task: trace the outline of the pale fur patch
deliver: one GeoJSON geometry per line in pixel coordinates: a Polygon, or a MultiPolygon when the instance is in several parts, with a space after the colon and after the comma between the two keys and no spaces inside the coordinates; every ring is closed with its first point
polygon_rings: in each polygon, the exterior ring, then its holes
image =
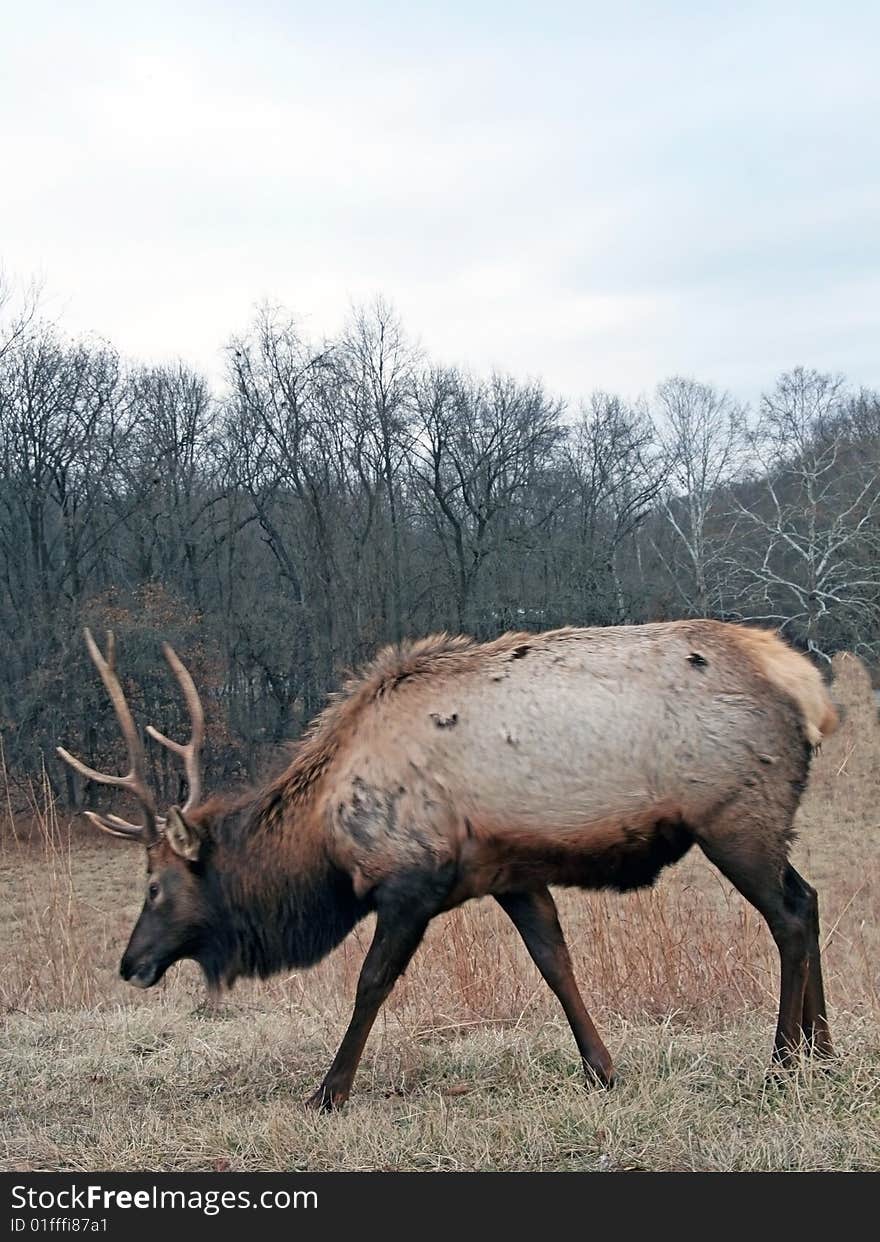
{"type": "Polygon", "coordinates": [[[737,640],[748,652],[770,682],[796,701],[802,713],[807,738],[811,746],[816,747],[835,730],[839,722],[838,714],[819,672],[806,657],[793,649],[773,631],[736,626],[731,628],[737,640]]]}

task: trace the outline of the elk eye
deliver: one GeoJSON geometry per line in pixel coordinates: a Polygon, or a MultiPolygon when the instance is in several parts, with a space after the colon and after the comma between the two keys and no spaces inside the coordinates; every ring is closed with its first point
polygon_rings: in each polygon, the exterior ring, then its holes
{"type": "Polygon", "coordinates": [[[151,900],[155,900],[159,894],[159,883],[153,880],[148,887],[148,895],[151,900]]]}

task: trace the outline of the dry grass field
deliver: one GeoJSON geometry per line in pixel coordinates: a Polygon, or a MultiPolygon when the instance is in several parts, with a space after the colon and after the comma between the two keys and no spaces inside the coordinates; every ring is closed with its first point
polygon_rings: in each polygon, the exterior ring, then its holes
{"type": "Polygon", "coordinates": [[[584,1091],[574,1043],[559,1010],[502,914],[486,900],[437,921],[401,985],[379,1016],[348,1107],[339,1115],[315,1116],[301,1102],[319,1082],[343,1030],[370,927],[365,924],[319,968],[258,985],[239,986],[219,1008],[206,1008],[198,972],[188,965],[174,969],[158,988],[141,994],[119,981],[117,963],[142,900],[142,859],[137,849],[46,813],[38,793],[30,822],[7,817],[2,836],[0,922],[0,1167],[5,1169],[554,1170],[792,1170],[880,1168],[880,729],[867,675],[856,659],[837,657],[835,694],[847,709],[846,722],[817,758],[799,819],[796,865],[820,890],[827,984],[838,1057],[828,1072],[808,1065],[781,1086],[763,1078],[772,1037],[777,980],[776,954],[762,921],[695,851],[651,891],[626,896],[559,893],[562,916],[586,999],[617,1062],[620,1080],[613,1092],[584,1091]]]}

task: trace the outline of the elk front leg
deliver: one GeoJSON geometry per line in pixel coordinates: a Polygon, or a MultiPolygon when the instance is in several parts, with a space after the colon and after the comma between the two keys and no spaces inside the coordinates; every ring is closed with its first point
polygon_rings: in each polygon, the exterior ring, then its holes
{"type": "Polygon", "coordinates": [[[614,1080],[613,1062],[585,1007],[574,977],[570,957],[559,922],[555,903],[548,889],[544,887],[536,891],[496,894],[496,899],[516,926],[530,955],[547,983],[559,1000],[569,1022],[581,1055],[588,1082],[611,1086],[614,1080]]]}
{"type": "Polygon", "coordinates": [[[307,1102],[309,1107],[324,1111],[329,1111],[344,1104],[349,1095],[356,1070],[369,1034],[381,1006],[405,969],[423,937],[429,918],[406,916],[397,907],[387,912],[379,911],[374,937],[363,964],[359,978],[353,1015],[335,1058],[321,1085],[307,1102]]]}

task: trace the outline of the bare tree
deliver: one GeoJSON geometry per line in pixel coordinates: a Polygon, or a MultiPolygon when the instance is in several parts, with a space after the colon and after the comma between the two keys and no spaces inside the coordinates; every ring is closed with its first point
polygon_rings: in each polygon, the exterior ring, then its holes
{"type": "Polygon", "coordinates": [[[423,500],[423,511],[432,525],[448,567],[456,602],[456,622],[461,628],[478,627],[479,620],[473,609],[475,591],[485,563],[505,542],[526,534],[542,521],[542,514],[526,513],[520,504],[551,459],[561,439],[561,403],[548,397],[539,383],[521,385],[508,376],[493,375],[485,384],[448,370],[438,369],[422,375],[416,386],[416,435],[412,457],[413,478],[423,500]]]}
{"type": "Polygon", "coordinates": [[[391,607],[391,636],[399,642],[403,634],[401,576],[401,502],[402,468],[411,450],[410,409],[418,352],[407,340],[397,314],[381,297],[369,306],[355,309],[343,341],[343,353],[351,420],[362,433],[361,452],[369,452],[375,459],[374,471],[381,478],[390,532],[391,607]]]}
{"type": "MultiPolygon", "coordinates": [[[[265,541],[277,564],[287,614],[285,628],[306,669],[317,662],[312,672],[324,686],[332,678],[340,602],[333,589],[336,572],[335,532],[331,510],[331,463],[322,448],[321,401],[315,396],[333,352],[327,347],[314,348],[300,333],[295,323],[269,308],[263,308],[251,336],[234,341],[229,350],[231,391],[226,428],[230,470],[250,499],[265,541]]],[[[273,663],[283,658],[276,642],[271,649],[273,663]]],[[[296,693],[284,693],[281,705],[283,709],[296,693]]],[[[277,688],[285,683],[280,675],[269,679],[277,688]]]]}
{"type": "Polygon", "coordinates": [[[596,391],[582,410],[568,440],[567,457],[577,498],[580,558],[583,588],[595,596],[604,594],[609,583],[614,604],[603,619],[621,623],[630,620],[630,608],[624,588],[620,560],[624,545],[633,538],[656,501],[662,481],[650,420],[643,412],[626,405],[618,396],[596,391]]]}
{"type": "Polygon", "coordinates": [[[859,630],[870,617],[876,625],[880,600],[880,572],[877,522],[880,515],[880,455],[860,449],[848,438],[843,417],[846,395],[842,378],[800,368],[781,376],[772,392],[763,396],[759,422],[752,437],[752,447],[762,473],[754,487],[735,492],[736,515],[752,537],[732,566],[740,577],[740,600],[747,616],[775,622],[801,640],[811,652],[829,659],[833,621],[839,630],[859,630]]]}
{"type": "Polygon", "coordinates": [[[37,326],[43,287],[35,280],[23,287],[17,287],[16,283],[0,269],[0,363],[7,353],[17,348],[26,338],[31,330],[37,326]]]}
{"type": "MultiPolygon", "coordinates": [[[[660,497],[663,516],[673,535],[670,576],[688,615],[704,616],[725,612],[724,595],[725,584],[724,565],[733,524],[723,518],[728,506],[725,500],[726,485],[743,469],[745,413],[728,394],[690,378],[673,377],[658,386],[656,394],[656,429],[665,457],[666,484],[660,497]]],[[[659,543],[655,541],[654,550],[663,557],[659,543]]]]}

